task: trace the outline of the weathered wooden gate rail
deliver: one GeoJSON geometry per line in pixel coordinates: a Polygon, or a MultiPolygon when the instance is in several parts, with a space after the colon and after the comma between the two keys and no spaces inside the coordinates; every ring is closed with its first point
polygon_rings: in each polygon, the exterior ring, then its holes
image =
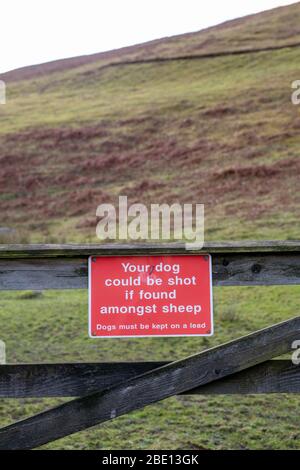
{"type": "MultiPolygon", "coordinates": [[[[0,366],[0,397],[14,397],[77,396],[81,397],[50,410],[6,427],[0,430],[0,449],[24,449],[36,447],[166,398],[177,394],[244,393],[300,393],[300,367],[292,365],[290,361],[268,360],[291,351],[293,341],[300,338],[300,316],[290,320],[176,362],[110,363],[102,364],[33,364],[0,366]]],[[[188,254],[200,252],[186,252],[183,245],[139,245],[134,246],[106,245],[20,245],[0,246],[0,290],[18,289],[75,288],[87,288],[87,258],[91,255],[188,254]]],[[[202,251],[211,253],[213,264],[213,281],[215,285],[251,285],[300,284],[300,241],[260,242],[206,244],[202,251]]]]}
{"type": "MultiPolygon", "coordinates": [[[[0,366],[0,397],[5,398],[58,397],[77,397],[86,395],[109,388],[122,381],[127,380],[156,368],[170,364],[164,360],[155,362],[107,363],[81,363],[59,364],[25,364],[0,366]]],[[[293,393],[300,393],[300,366],[293,365],[290,360],[270,360],[206,385],[183,392],[188,395],[225,394],[293,393]]]]}
{"type": "MultiPolygon", "coordinates": [[[[200,250],[186,252],[184,244],[173,244],[156,244],[120,245],[116,244],[92,245],[0,245],[0,290],[53,289],[87,288],[87,277],[88,273],[87,262],[88,256],[93,255],[103,256],[108,255],[195,254],[200,250]]],[[[213,273],[213,283],[220,286],[298,284],[300,279],[300,241],[267,242],[206,243],[202,251],[212,253],[213,273]]]]}

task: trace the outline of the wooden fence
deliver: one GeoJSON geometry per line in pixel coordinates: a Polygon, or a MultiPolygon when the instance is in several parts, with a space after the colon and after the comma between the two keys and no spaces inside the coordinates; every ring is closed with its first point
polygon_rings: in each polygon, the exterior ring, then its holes
{"type": "MultiPolygon", "coordinates": [[[[291,351],[292,342],[300,339],[300,315],[292,319],[256,332],[246,336],[175,362],[48,364],[22,364],[0,365],[0,397],[77,397],[69,402],[0,429],[0,449],[31,449],[172,396],[180,394],[207,394],[300,393],[300,368],[288,360],[270,360],[291,351]]],[[[196,254],[200,251],[185,251],[184,245],[177,244],[143,245],[0,245],[0,290],[88,288],[87,260],[90,255],[100,256],[112,255],[196,254]]],[[[213,285],[223,286],[300,284],[300,242],[287,241],[283,242],[208,243],[201,251],[212,254],[213,285]]]]}

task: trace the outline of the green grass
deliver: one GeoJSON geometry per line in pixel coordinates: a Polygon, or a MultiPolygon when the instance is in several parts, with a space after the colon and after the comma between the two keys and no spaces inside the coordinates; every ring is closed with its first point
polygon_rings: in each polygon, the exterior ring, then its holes
{"type": "MultiPolygon", "coordinates": [[[[155,110],[161,116],[166,115],[169,120],[171,111],[178,105],[180,114],[190,115],[193,110],[209,108],[221,101],[231,101],[233,108],[238,101],[241,106],[251,105],[251,111],[263,115],[261,109],[253,109],[253,105],[263,96],[270,99],[269,108],[272,117],[278,109],[278,105],[290,104],[291,81],[296,80],[298,75],[297,62],[299,55],[298,48],[277,51],[196,61],[179,61],[163,64],[150,64],[113,67],[102,70],[95,66],[87,78],[80,68],[63,74],[55,74],[41,79],[12,83],[8,85],[7,105],[1,108],[0,120],[1,124],[0,133],[6,133],[36,126],[53,126],[69,124],[77,126],[103,119],[118,119],[147,115],[155,110]],[[184,101],[186,109],[181,105],[184,101]],[[283,98],[287,99],[285,104],[283,98]]],[[[244,119],[252,118],[246,112],[244,119]]],[[[286,119],[288,113],[284,113],[282,117],[286,119]]]]}
{"type": "MultiPolygon", "coordinates": [[[[30,293],[1,293],[0,304],[1,339],[5,341],[7,349],[7,360],[12,363],[29,362],[75,362],[163,360],[178,359],[251,332],[276,322],[296,316],[300,307],[299,286],[281,287],[214,288],[215,317],[215,336],[207,338],[163,338],[90,340],[87,333],[87,293],[83,291],[61,292],[45,291],[42,296],[34,296],[30,293]]],[[[299,424],[296,410],[300,403],[298,395],[275,395],[252,396],[201,396],[172,398],[104,424],[45,446],[51,449],[144,449],[242,449],[271,448],[299,449],[299,424]]],[[[0,403],[1,414],[0,423],[4,425],[62,402],[62,399],[24,399],[20,400],[4,399],[0,403]]]]}

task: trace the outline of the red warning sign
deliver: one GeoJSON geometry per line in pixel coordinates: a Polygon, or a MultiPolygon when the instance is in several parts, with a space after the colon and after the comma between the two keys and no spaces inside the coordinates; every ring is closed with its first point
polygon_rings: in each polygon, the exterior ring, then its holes
{"type": "Polygon", "coordinates": [[[208,336],[213,334],[212,288],[211,265],[211,255],[171,255],[169,256],[135,256],[105,257],[90,257],[89,262],[89,333],[92,338],[101,337],[137,337],[160,336],[208,336]]]}

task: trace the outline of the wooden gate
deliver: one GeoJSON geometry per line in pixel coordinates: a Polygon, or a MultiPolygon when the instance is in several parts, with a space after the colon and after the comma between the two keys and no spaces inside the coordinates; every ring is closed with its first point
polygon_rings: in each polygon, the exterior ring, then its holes
{"type": "MultiPolygon", "coordinates": [[[[180,394],[213,394],[300,393],[300,368],[288,360],[269,360],[291,351],[293,340],[300,340],[300,315],[292,319],[269,327],[238,339],[175,362],[44,364],[0,365],[0,397],[80,397],[54,408],[0,429],[0,449],[31,449],[172,396],[180,394]]],[[[177,244],[143,245],[0,245],[0,290],[23,290],[88,288],[87,260],[90,255],[107,255],[196,254],[200,251],[185,251],[184,245],[177,244]]],[[[201,252],[212,254],[213,285],[223,286],[300,284],[300,242],[286,241],[280,242],[207,243],[201,252]]]]}

